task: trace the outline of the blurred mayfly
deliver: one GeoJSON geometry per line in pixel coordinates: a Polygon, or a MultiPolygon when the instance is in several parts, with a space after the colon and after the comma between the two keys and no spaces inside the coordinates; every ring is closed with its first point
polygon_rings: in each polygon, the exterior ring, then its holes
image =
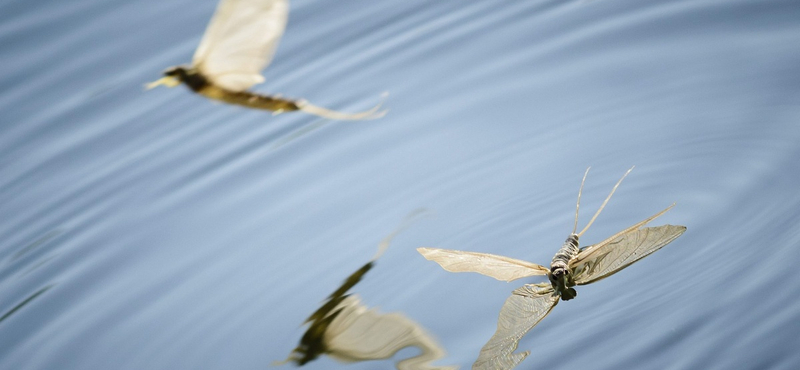
{"type": "Polygon", "coordinates": [[[347,113],[334,111],[313,105],[304,100],[293,100],[280,97],[257,94],[247,90],[254,85],[265,81],[260,72],[271,62],[287,23],[289,7],[287,0],[221,0],[213,17],[194,55],[191,66],[173,66],[164,71],[164,77],[145,86],[149,89],[161,85],[173,87],[183,83],[193,91],[210,99],[251,108],[268,110],[277,113],[299,110],[325,118],[340,120],[354,120],[381,118],[386,112],[380,110],[380,104],[367,111],[356,113],[347,113]]]}
{"type": "Polygon", "coordinates": [[[648,227],[642,227],[671,209],[674,204],[654,215],[596,244],[579,249],[578,240],[596,219],[631,168],[620,179],[585,228],[576,234],[581,193],[588,171],[584,175],[579,192],[573,231],[553,258],[549,269],[543,266],[511,258],[491,254],[429,248],[417,248],[426,259],[439,263],[445,270],[452,272],[475,272],[504,281],[508,281],[536,275],[546,275],[550,283],[528,284],[513,291],[501,309],[496,332],[481,350],[472,369],[512,369],[529,355],[529,351],[514,353],[522,337],[537,324],[553,309],[560,299],[569,300],[577,296],[574,286],[589,284],[610,276],[668,244],[685,232],[686,226],[667,225],[648,227]]]}

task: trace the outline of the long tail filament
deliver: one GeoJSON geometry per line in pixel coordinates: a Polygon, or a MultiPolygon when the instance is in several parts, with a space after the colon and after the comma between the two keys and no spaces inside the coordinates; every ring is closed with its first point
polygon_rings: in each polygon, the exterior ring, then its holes
{"type": "Polygon", "coordinates": [[[381,118],[387,113],[387,110],[380,110],[387,94],[383,94],[383,100],[374,107],[366,111],[354,113],[348,113],[336,111],[314,105],[305,100],[301,100],[296,102],[299,109],[307,113],[321,117],[336,120],[367,120],[381,118]]]}
{"type": "Polygon", "coordinates": [[[587,231],[592,224],[599,215],[610,199],[624,178],[631,172],[634,167],[631,167],[622,177],[615,185],[610,193],[600,207],[586,226],[581,232],[577,234],[580,238],[585,231],[587,231]]]}
{"type": "Polygon", "coordinates": [[[578,219],[578,218],[580,202],[582,191],[585,181],[586,178],[590,169],[590,167],[588,167],[583,177],[579,191],[577,199],[576,210],[575,216],[574,227],[572,232],[574,235],[577,229],[578,219]]]}

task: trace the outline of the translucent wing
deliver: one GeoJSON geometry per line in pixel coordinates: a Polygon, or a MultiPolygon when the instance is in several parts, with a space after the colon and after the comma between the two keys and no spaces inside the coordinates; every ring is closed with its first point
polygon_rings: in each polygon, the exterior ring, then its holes
{"type": "Polygon", "coordinates": [[[257,83],[263,82],[261,71],[271,60],[286,26],[289,7],[287,0],[221,0],[213,17],[194,55],[193,64],[205,76],[215,84],[227,89],[235,91],[245,90],[257,83]]]}
{"type": "Polygon", "coordinates": [[[427,259],[437,263],[446,270],[452,272],[476,272],[503,281],[510,281],[521,278],[538,275],[546,275],[549,270],[545,267],[528,262],[507,257],[484,253],[471,252],[441,249],[435,248],[418,248],[417,251],[427,259]]]}
{"type": "Polygon", "coordinates": [[[577,257],[569,262],[575,278],[575,282],[579,285],[589,284],[609,276],[654,252],[671,242],[685,232],[686,226],[665,225],[654,227],[649,227],[630,231],[623,234],[618,234],[598,244],[591,246],[580,252],[577,257]]]}
{"type": "Polygon", "coordinates": [[[521,338],[544,318],[556,305],[559,299],[549,283],[526,285],[513,291],[512,295],[507,299],[500,312],[496,332],[481,350],[477,360],[473,365],[473,370],[480,369],[511,369],[515,367],[529,355],[529,351],[514,353],[521,338]]]}
{"type": "Polygon", "coordinates": [[[429,363],[445,356],[445,352],[432,337],[427,334],[417,323],[399,313],[382,314],[374,309],[368,309],[353,295],[347,297],[340,305],[340,312],[330,325],[325,334],[325,343],[329,356],[333,357],[340,361],[349,362],[390,358],[401,349],[412,346],[420,349],[420,353],[416,356],[397,362],[397,368],[401,370],[410,369],[455,369],[451,367],[434,366],[429,363]]]}

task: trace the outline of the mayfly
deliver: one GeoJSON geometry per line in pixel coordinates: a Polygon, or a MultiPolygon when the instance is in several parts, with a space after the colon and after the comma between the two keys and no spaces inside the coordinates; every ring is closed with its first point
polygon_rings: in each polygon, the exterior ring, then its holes
{"type": "Polygon", "coordinates": [[[544,318],[556,305],[560,299],[569,300],[577,296],[574,286],[589,284],[610,276],[668,244],[685,232],[686,226],[666,225],[651,227],[642,227],[672,208],[674,204],[646,219],[596,244],[579,249],[578,240],[589,228],[606,205],[622,181],[630,173],[632,167],[620,179],[586,226],[576,234],[581,194],[588,170],[584,175],[579,192],[573,231],[553,258],[549,269],[543,266],[511,258],[491,254],[429,248],[417,248],[426,259],[436,262],[449,272],[475,272],[504,281],[510,281],[529,276],[546,275],[550,283],[528,284],[513,291],[501,309],[496,332],[481,350],[472,369],[512,369],[529,355],[529,351],[514,353],[521,338],[544,318]]]}
{"type": "Polygon", "coordinates": [[[421,351],[418,355],[398,361],[396,365],[399,370],[455,370],[455,367],[430,365],[430,363],[445,356],[445,352],[436,341],[417,323],[400,313],[381,313],[364,305],[356,294],[348,293],[365,275],[374,266],[375,262],[386,249],[393,238],[412,221],[414,217],[421,215],[419,210],[408,216],[400,227],[381,241],[377,254],[370,261],[350,275],[340,287],[330,295],[326,302],[305,321],[310,324],[298,346],[293,350],[288,359],[275,365],[291,362],[301,366],[324,354],[343,362],[352,362],[392,358],[400,350],[407,347],[417,347],[421,351]]]}
{"type": "Polygon", "coordinates": [[[315,106],[304,100],[295,100],[274,96],[262,95],[247,90],[251,87],[264,81],[261,71],[270,63],[286,26],[289,8],[288,0],[221,0],[194,55],[191,66],[173,66],[164,71],[164,77],[145,86],[149,89],[161,85],[173,87],[183,83],[193,91],[210,99],[251,108],[268,110],[277,113],[299,110],[325,118],[340,120],[354,120],[381,118],[386,112],[380,110],[380,104],[367,111],[356,113],[343,113],[315,106]]]}

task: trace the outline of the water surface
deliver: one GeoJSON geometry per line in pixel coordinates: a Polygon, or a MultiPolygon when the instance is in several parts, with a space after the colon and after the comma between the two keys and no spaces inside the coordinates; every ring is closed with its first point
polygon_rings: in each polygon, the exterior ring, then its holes
{"type": "MultiPolygon", "coordinates": [[[[583,195],[584,224],[625,169],[637,165],[583,241],[592,244],[676,202],[678,206],[655,222],[687,225],[687,233],[661,251],[605,281],[578,289],[579,298],[563,303],[519,344],[533,353],[519,368],[652,369],[793,369],[800,361],[795,338],[800,329],[800,280],[794,270],[800,261],[800,48],[800,10],[795,1],[488,1],[293,1],[289,27],[258,91],[304,98],[323,106],[352,112],[373,106],[387,90],[389,115],[374,122],[332,122],[297,113],[276,115],[212,103],[181,88],[142,91],[167,66],[188,62],[217,3],[213,1],[58,2],[9,0],[0,4],[0,213],[0,369],[263,369],[287,356],[303,334],[302,321],[352,272],[373,256],[376,246],[411,211],[423,206],[434,213],[399,235],[357,290],[364,303],[386,312],[402,312],[425,327],[449,353],[439,364],[468,368],[494,330],[497,314],[508,293],[524,282],[505,284],[479,275],[447,273],[415,252],[421,246],[490,252],[546,264],[571,230],[575,198],[583,171],[592,166],[583,195]]],[[[305,368],[391,369],[392,361],[344,365],[323,357],[305,368]]]]}

